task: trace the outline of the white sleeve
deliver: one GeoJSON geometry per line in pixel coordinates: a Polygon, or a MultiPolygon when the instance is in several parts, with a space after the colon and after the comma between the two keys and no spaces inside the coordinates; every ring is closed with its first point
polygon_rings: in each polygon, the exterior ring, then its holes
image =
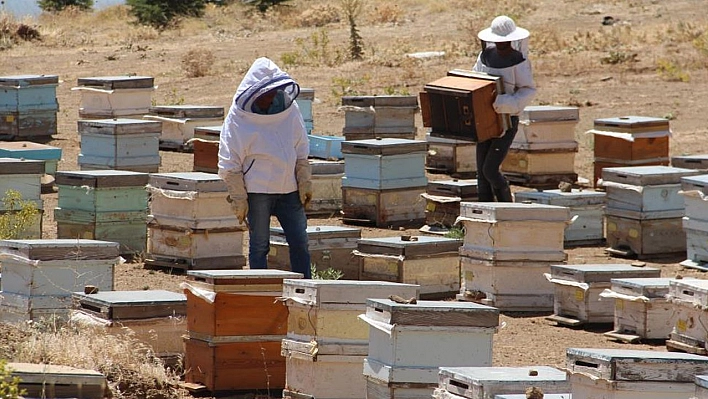
{"type": "Polygon", "coordinates": [[[244,156],[242,146],[238,137],[235,124],[234,124],[229,115],[225,120],[220,134],[220,138],[218,156],[218,174],[223,179],[226,174],[236,172],[243,172],[242,166],[244,156]]]}
{"type": "Polygon", "coordinates": [[[533,78],[530,61],[526,60],[514,68],[515,89],[514,93],[510,93],[498,95],[494,103],[494,108],[497,113],[502,113],[516,115],[520,114],[526,106],[530,104],[536,92],[536,87],[533,78]]]}

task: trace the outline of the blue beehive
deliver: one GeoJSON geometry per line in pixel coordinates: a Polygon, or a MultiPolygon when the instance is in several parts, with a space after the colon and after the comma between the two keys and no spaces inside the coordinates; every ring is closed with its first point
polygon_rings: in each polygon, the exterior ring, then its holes
{"type": "Polygon", "coordinates": [[[296,102],[299,108],[304,120],[306,129],[308,134],[312,133],[314,126],[313,114],[312,107],[315,97],[314,93],[314,89],[308,88],[301,88],[300,95],[296,98],[296,102]]]}
{"type": "Polygon", "coordinates": [[[389,138],[378,139],[347,141],[342,142],[342,151],[345,156],[345,176],[342,183],[343,187],[352,187],[374,189],[395,189],[411,187],[424,187],[428,184],[425,174],[425,161],[427,146],[426,141],[389,138]]]}
{"type": "Polygon", "coordinates": [[[345,138],[341,136],[332,136],[308,135],[310,152],[310,157],[331,160],[336,160],[343,159],[343,155],[341,150],[341,146],[345,138]]]}
{"type": "Polygon", "coordinates": [[[45,160],[45,169],[44,173],[52,175],[56,173],[58,161],[61,159],[62,152],[61,148],[27,141],[19,141],[15,142],[6,142],[0,143],[0,157],[5,157],[18,159],[45,160]]]}
{"type": "Polygon", "coordinates": [[[58,75],[17,75],[0,77],[0,138],[6,138],[13,139],[17,137],[50,136],[57,133],[57,118],[58,104],[56,96],[56,88],[58,84],[58,75]]]}

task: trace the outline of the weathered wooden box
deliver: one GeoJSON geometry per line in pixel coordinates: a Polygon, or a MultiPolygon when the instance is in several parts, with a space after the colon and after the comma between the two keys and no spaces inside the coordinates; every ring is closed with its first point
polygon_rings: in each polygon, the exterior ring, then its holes
{"type": "Polygon", "coordinates": [[[703,220],[696,220],[685,217],[682,219],[682,223],[686,237],[686,244],[687,260],[701,264],[708,262],[708,222],[703,220]]]}
{"type": "Polygon", "coordinates": [[[344,158],[341,147],[342,147],[342,142],[345,141],[345,137],[341,136],[331,136],[313,135],[308,135],[310,152],[310,157],[318,158],[328,160],[339,160],[344,158]]]}
{"type": "Polygon", "coordinates": [[[699,175],[686,176],[681,178],[681,187],[682,191],[698,191],[704,194],[708,195],[708,174],[703,174],[699,175]]]}
{"type": "MultiPolygon", "coordinates": [[[[361,238],[361,229],[357,228],[330,226],[307,226],[308,244],[312,264],[320,271],[331,268],[341,271],[344,279],[353,280],[359,280],[359,259],[351,253],[357,248],[357,240],[361,238]]],[[[268,254],[268,267],[284,270],[290,270],[290,253],[283,229],[279,227],[270,227],[270,250],[268,254]]]]}
{"type": "MultiPolygon", "coordinates": [[[[242,228],[230,228],[196,229],[155,224],[151,222],[148,226],[147,253],[153,256],[192,260],[201,259],[206,264],[213,264],[212,268],[237,268],[243,265],[244,255],[243,245],[245,233],[242,228]]],[[[192,267],[203,269],[206,265],[197,266],[193,263],[192,267]]]]}
{"type": "Polygon", "coordinates": [[[708,301],[708,280],[696,279],[677,279],[669,281],[669,291],[667,298],[673,305],[673,309],[676,314],[675,323],[670,334],[670,339],[666,342],[667,348],[703,355],[708,354],[708,336],[702,322],[705,318],[706,308],[708,301]]]}
{"type": "Polygon", "coordinates": [[[427,298],[452,296],[460,290],[460,260],[458,252],[462,240],[444,237],[422,236],[399,236],[393,237],[359,239],[354,255],[360,260],[360,280],[377,280],[420,285],[420,296],[427,298]]]}
{"type": "Polygon", "coordinates": [[[593,167],[594,169],[594,177],[593,184],[595,188],[602,187],[602,173],[605,168],[627,167],[650,166],[668,166],[669,162],[668,158],[654,158],[656,159],[632,161],[618,161],[616,160],[612,161],[595,159],[593,167]]]}
{"type": "Polygon", "coordinates": [[[570,219],[570,212],[567,207],[539,204],[509,203],[486,203],[461,201],[460,206],[460,219],[465,229],[464,244],[460,251],[461,255],[480,259],[506,261],[516,260],[527,261],[563,261],[567,258],[563,248],[565,228],[570,219]],[[544,235],[532,233],[543,229],[544,235]]]}
{"type": "Polygon", "coordinates": [[[307,216],[324,215],[331,215],[340,211],[342,207],[342,179],[344,176],[344,161],[313,159],[309,159],[312,170],[312,182],[313,198],[306,210],[307,216]]]}
{"type": "Polygon", "coordinates": [[[426,140],[428,144],[428,150],[426,158],[426,169],[431,172],[438,173],[446,173],[452,175],[458,175],[466,177],[474,177],[477,171],[476,158],[476,143],[464,140],[459,140],[433,136],[429,132],[426,136],[426,140]]]}
{"type": "Polygon", "coordinates": [[[574,398],[596,398],[619,399],[641,398],[660,399],[687,399],[692,397],[695,391],[694,379],[696,375],[703,374],[708,370],[708,357],[682,353],[634,350],[567,348],[566,365],[571,385],[571,391],[574,398]]]}
{"type": "Polygon", "coordinates": [[[680,194],[683,196],[684,204],[684,216],[685,216],[693,220],[708,221],[708,175],[701,175],[697,176],[685,177],[681,179],[681,190],[680,194]]]}
{"type": "Polygon", "coordinates": [[[477,198],[477,180],[472,179],[468,180],[462,180],[454,179],[452,180],[445,180],[429,181],[427,186],[426,193],[420,194],[426,201],[426,205],[425,212],[427,225],[448,228],[454,225],[460,213],[460,201],[475,201],[477,198]]]}
{"type": "Polygon", "coordinates": [[[111,169],[132,170],[140,172],[157,172],[160,164],[159,143],[159,137],[161,126],[159,122],[146,121],[139,119],[101,119],[97,120],[78,120],[78,129],[81,140],[81,152],[78,159],[79,166],[84,170],[98,170],[111,169]]]}
{"type": "Polygon", "coordinates": [[[6,112],[0,111],[0,138],[5,140],[26,139],[30,139],[38,137],[50,137],[57,133],[57,109],[51,109],[49,110],[33,110],[22,112],[6,112]]]}
{"type": "Polygon", "coordinates": [[[19,363],[13,362],[7,364],[6,368],[13,378],[19,378],[20,382],[18,388],[24,391],[23,397],[32,398],[71,398],[94,399],[102,399],[111,394],[104,374],[94,370],[84,369],[67,366],[35,363],[19,363]]]}
{"type": "Polygon", "coordinates": [[[154,78],[145,76],[105,76],[97,77],[78,78],[76,87],[70,90],[80,92],[79,118],[92,119],[116,118],[127,117],[138,117],[148,113],[152,102],[152,95],[155,90],[154,78]]]}
{"type": "Polygon", "coordinates": [[[539,175],[570,174],[574,173],[574,169],[575,155],[577,151],[577,142],[573,148],[566,149],[534,150],[519,149],[511,147],[502,164],[501,168],[502,172],[529,175],[539,175]]]}
{"type": "Polygon", "coordinates": [[[436,196],[457,197],[463,201],[473,201],[477,199],[478,191],[477,179],[448,179],[446,180],[429,180],[426,189],[427,194],[436,196]]]}
{"type": "Polygon", "coordinates": [[[299,346],[294,342],[290,342],[289,351],[307,352],[315,344],[319,355],[366,355],[368,350],[369,327],[357,317],[366,311],[367,298],[385,298],[394,295],[407,299],[418,298],[420,287],[416,285],[377,281],[335,280],[310,280],[295,279],[283,281],[283,297],[288,308],[288,319],[287,338],[299,342],[299,346]]]}
{"type": "Polygon", "coordinates": [[[342,104],[345,114],[345,125],[343,129],[343,133],[349,141],[349,134],[374,134],[380,137],[384,137],[388,134],[395,135],[405,133],[416,133],[415,114],[418,110],[417,96],[391,96],[342,96],[342,104]]]}
{"type": "Polygon", "coordinates": [[[198,126],[194,128],[194,137],[191,141],[193,152],[193,171],[197,172],[218,173],[218,156],[220,135],[222,128],[221,124],[220,126],[198,126]]]}
{"type": "Polygon", "coordinates": [[[564,242],[565,246],[598,243],[604,241],[604,211],[606,199],[606,193],[597,191],[573,189],[569,191],[562,191],[558,189],[552,190],[515,192],[514,197],[515,202],[524,203],[534,203],[567,207],[570,211],[571,222],[564,231],[564,242]]]}
{"type": "Polygon", "coordinates": [[[419,195],[425,192],[426,186],[397,189],[383,190],[349,187],[342,186],[342,206],[343,222],[348,223],[369,223],[384,228],[410,226],[420,227],[424,224],[426,200],[419,195]]]}
{"type": "Polygon", "coordinates": [[[663,340],[668,338],[674,326],[678,316],[673,304],[665,298],[669,291],[669,282],[673,279],[656,277],[654,278],[627,278],[611,279],[611,287],[600,293],[600,297],[610,301],[614,300],[614,330],[604,335],[620,341],[633,343],[642,340],[663,340]]]}
{"type": "Polygon", "coordinates": [[[176,172],[172,173],[150,174],[148,189],[151,195],[150,210],[152,221],[156,226],[175,227],[194,229],[221,229],[246,230],[246,226],[238,221],[226,199],[228,194],[226,185],[218,175],[209,173],[197,172],[176,172]]]}
{"type": "Polygon", "coordinates": [[[519,367],[439,367],[439,386],[432,398],[450,399],[449,394],[468,399],[490,399],[499,394],[515,394],[524,393],[527,388],[532,386],[542,389],[545,398],[545,394],[569,392],[571,387],[565,372],[553,367],[545,366],[523,366],[519,367]]]}
{"type": "Polygon", "coordinates": [[[519,118],[519,127],[513,141],[513,146],[519,149],[526,150],[535,149],[539,150],[565,148],[575,143],[575,128],[579,120],[579,111],[577,107],[543,106],[527,106],[521,114],[519,118]]]}
{"type": "Polygon", "coordinates": [[[606,233],[607,252],[623,256],[636,256],[642,258],[653,255],[680,253],[686,251],[686,234],[683,228],[681,215],[683,210],[656,212],[644,215],[637,212],[617,210],[610,208],[606,208],[606,233]]]}
{"type": "Polygon", "coordinates": [[[371,399],[407,399],[426,398],[430,397],[437,386],[437,383],[420,383],[398,382],[393,382],[385,381],[370,377],[364,374],[364,378],[366,382],[366,398],[371,399]]]}
{"type": "Polygon", "coordinates": [[[495,307],[503,311],[536,312],[545,312],[553,310],[554,302],[554,285],[548,281],[545,274],[550,272],[550,262],[545,261],[492,261],[472,258],[461,256],[461,285],[460,294],[456,295],[458,300],[476,302],[495,307]]]}
{"type": "Polygon", "coordinates": [[[438,367],[443,366],[491,366],[492,338],[499,324],[499,309],[468,302],[419,301],[415,304],[398,303],[388,299],[367,299],[367,314],[359,316],[369,324],[369,352],[364,364],[364,375],[388,383],[419,383],[430,384],[438,381],[438,367]],[[428,345],[431,340],[435,341],[436,345],[428,345]]]}
{"type": "Polygon", "coordinates": [[[308,134],[312,134],[314,128],[313,105],[315,98],[315,90],[311,88],[301,88],[299,94],[296,98],[295,101],[299,109],[305,123],[306,128],[308,134]]]}
{"type": "Polygon", "coordinates": [[[345,161],[345,176],[342,182],[342,187],[351,187],[375,189],[394,189],[424,186],[428,183],[425,174],[425,159],[427,144],[423,141],[385,138],[381,139],[349,141],[342,142],[342,151],[345,161]]]}
{"type": "Polygon", "coordinates": [[[653,268],[644,268],[623,264],[583,264],[581,265],[551,265],[551,272],[547,277],[550,282],[554,284],[554,314],[548,318],[562,325],[571,325],[614,323],[615,302],[611,300],[602,300],[600,294],[606,289],[611,288],[611,278],[655,278],[660,277],[661,270],[653,268]]]}
{"type": "MultiPolygon", "coordinates": [[[[43,209],[43,202],[41,196],[41,179],[45,169],[44,161],[9,158],[0,158],[0,198],[6,198],[9,189],[18,192],[22,200],[33,203],[39,210],[43,209]]],[[[7,207],[3,201],[0,201],[0,210],[4,211],[13,210],[7,207]]]]}
{"type": "Polygon", "coordinates": [[[58,188],[58,207],[67,210],[94,212],[134,212],[147,210],[148,204],[148,194],[145,188],[149,177],[148,173],[114,170],[102,170],[98,171],[57,171],[55,182],[58,188]]]}
{"type": "Polygon", "coordinates": [[[697,375],[695,378],[695,399],[704,399],[708,398],[708,375],[697,375]]]}
{"type": "Polygon", "coordinates": [[[44,136],[50,136],[57,133],[57,118],[58,104],[56,96],[56,88],[58,84],[58,75],[16,75],[0,77],[0,138],[13,140],[17,138],[24,138],[44,136]]]}
{"type": "Polygon", "coordinates": [[[111,212],[94,212],[90,211],[54,208],[54,219],[57,225],[57,237],[66,239],[79,238],[118,242],[120,246],[120,255],[135,256],[145,252],[147,244],[147,210],[111,212]]]}
{"type": "Polygon", "coordinates": [[[27,141],[16,141],[14,142],[0,142],[0,158],[9,158],[22,159],[39,160],[44,161],[45,165],[44,174],[55,175],[58,162],[61,158],[62,151],[61,148],[27,141]]]}
{"type": "MultiPolygon", "coordinates": [[[[565,393],[551,394],[544,394],[543,399],[569,399],[573,397],[569,391],[565,393]]],[[[495,395],[493,399],[527,399],[527,394],[503,394],[501,395],[495,395]]]]}
{"type": "Polygon", "coordinates": [[[704,171],[708,171],[708,154],[698,154],[694,155],[681,155],[671,156],[671,166],[676,167],[690,169],[696,169],[704,171]]]}
{"type": "Polygon", "coordinates": [[[188,142],[195,137],[195,128],[209,126],[219,126],[223,125],[224,115],[224,108],[220,106],[175,105],[164,105],[162,106],[154,106],[149,109],[150,114],[143,117],[148,120],[157,121],[162,122],[162,130],[159,141],[160,148],[171,149],[176,149],[191,148],[191,142],[188,142]]]}
{"type": "Polygon", "coordinates": [[[73,292],[72,297],[72,310],[70,316],[71,323],[102,328],[106,331],[118,335],[126,334],[126,329],[132,337],[149,346],[155,354],[161,357],[180,355],[184,355],[184,343],[182,337],[187,331],[186,315],[187,307],[185,294],[161,290],[143,290],[139,291],[100,291],[96,293],[73,292]]]}

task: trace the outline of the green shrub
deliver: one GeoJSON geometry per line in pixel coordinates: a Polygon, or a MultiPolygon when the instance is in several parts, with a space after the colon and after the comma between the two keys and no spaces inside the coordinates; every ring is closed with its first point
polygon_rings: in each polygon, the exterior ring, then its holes
{"type": "Polygon", "coordinates": [[[151,26],[159,30],[163,30],[174,24],[177,17],[202,17],[206,6],[206,0],[127,0],[132,15],[137,18],[137,22],[142,25],[151,26]]]}
{"type": "Polygon", "coordinates": [[[20,239],[27,238],[27,230],[30,226],[37,216],[38,212],[37,206],[33,202],[23,200],[20,193],[18,191],[10,189],[5,193],[5,197],[2,200],[4,208],[8,211],[0,214],[0,239],[20,239]]]}
{"type": "Polygon", "coordinates": [[[7,366],[7,361],[3,359],[0,359],[0,398],[7,399],[15,399],[19,398],[27,393],[19,388],[20,381],[19,377],[12,377],[11,372],[7,366]]]}
{"type": "Polygon", "coordinates": [[[86,11],[91,10],[94,4],[93,0],[38,0],[37,3],[40,8],[44,11],[51,12],[56,12],[61,11],[68,7],[74,7],[80,10],[86,11]]]}
{"type": "Polygon", "coordinates": [[[253,6],[261,12],[266,12],[270,8],[283,4],[291,0],[243,0],[242,2],[253,6]]]}
{"type": "Polygon", "coordinates": [[[311,266],[311,273],[312,279],[327,280],[337,280],[341,279],[344,275],[342,271],[336,269],[330,268],[317,271],[316,264],[312,263],[311,266]]]}

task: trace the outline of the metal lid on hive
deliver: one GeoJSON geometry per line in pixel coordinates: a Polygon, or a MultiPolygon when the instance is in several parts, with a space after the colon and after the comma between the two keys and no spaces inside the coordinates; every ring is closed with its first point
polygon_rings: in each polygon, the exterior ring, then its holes
{"type": "Polygon", "coordinates": [[[119,243],[115,242],[85,239],[36,239],[32,240],[0,240],[0,254],[4,254],[14,256],[18,256],[32,260],[62,260],[111,259],[118,258],[119,254],[119,243]]]}
{"type": "Polygon", "coordinates": [[[101,76],[99,77],[92,77],[78,78],[77,82],[78,86],[85,87],[91,87],[108,90],[121,89],[131,89],[154,88],[154,78],[146,76],[101,76]]]}
{"type": "Polygon", "coordinates": [[[594,128],[598,130],[626,133],[641,133],[661,131],[669,131],[669,120],[665,118],[661,118],[640,116],[625,116],[621,117],[606,118],[594,119],[594,128]]]}
{"type": "Polygon", "coordinates": [[[478,327],[487,328],[496,328],[499,324],[499,309],[492,307],[471,302],[427,301],[416,301],[416,303],[399,303],[389,299],[382,299],[368,298],[367,303],[366,318],[371,321],[393,325],[434,326],[478,327]]]}
{"type": "Polygon", "coordinates": [[[165,117],[178,118],[215,118],[224,117],[224,107],[218,106],[186,105],[163,105],[159,106],[154,106],[150,107],[149,112],[152,114],[165,117]]]}
{"type": "Polygon", "coordinates": [[[570,219],[570,210],[566,207],[552,205],[536,204],[514,203],[502,203],[466,202],[464,201],[460,203],[460,217],[487,222],[510,221],[540,221],[565,222],[570,219]]]}
{"type": "Polygon", "coordinates": [[[83,187],[97,188],[120,187],[144,186],[148,183],[149,175],[148,173],[119,170],[95,170],[91,171],[56,171],[55,184],[59,185],[83,187]]]}
{"type": "Polygon", "coordinates": [[[217,174],[201,172],[171,172],[169,173],[158,173],[150,174],[149,181],[150,186],[161,189],[179,191],[212,192],[226,192],[227,188],[225,183],[217,174]]]}
{"type": "Polygon", "coordinates": [[[524,191],[514,193],[515,202],[522,203],[534,203],[570,207],[577,206],[600,205],[605,204],[606,193],[598,191],[573,189],[569,192],[558,189],[553,190],[533,191],[524,191]]]}
{"type": "Polygon", "coordinates": [[[375,139],[344,141],[340,144],[342,153],[349,154],[379,155],[383,156],[387,155],[408,154],[427,151],[427,142],[422,140],[413,140],[393,138],[379,138],[375,139]]]}
{"type": "Polygon", "coordinates": [[[77,122],[79,134],[93,134],[116,135],[123,135],[153,133],[160,134],[162,130],[162,123],[158,121],[152,121],[139,119],[119,118],[114,119],[80,120],[77,122]]]}
{"type": "Polygon", "coordinates": [[[72,296],[76,309],[85,311],[96,316],[110,320],[124,320],[145,319],[159,317],[186,316],[186,295],[179,293],[163,290],[137,290],[135,291],[101,291],[89,294],[82,292],[73,292],[72,296]]]}
{"type": "Polygon", "coordinates": [[[535,106],[529,106],[525,107],[520,116],[520,120],[524,120],[532,122],[549,122],[572,121],[579,121],[579,111],[578,107],[551,106],[537,105],[535,106]]]}
{"type": "Polygon", "coordinates": [[[476,179],[452,179],[448,180],[440,180],[428,181],[426,189],[426,192],[431,195],[450,196],[460,197],[463,200],[470,198],[476,198],[478,191],[478,184],[476,179]]]}
{"type": "Polygon", "coordinates": [[[337,280],[291,279],[283,281],[283,297],[294,299],[299,302],[307,302],[314,306],[319,306],[325,304],[360,304],[363,311],[368,298],[386,298],[392,295],[396,295],[407,299],[418,298],[420,286],[415,284],[406,284],[382,281],[337,280]]]}
{"type": "Polygon", "coordinates": [[[687,176],[698,175],[702,173],[700,170],[679,168],[668,166],[654,165],[656,166],[641,166],[619,167],[604,168],[602,172],[603,181],[638,186],[670,184],[677,184],[681,182],[681,178],[687,176]]]}
{"type": "Polygon", "coordinates": [[[462,244],[462,240],[444,237],[428,236],[414,236],[402,235],[404,236],[359,239],[357,245],[358,251],[365,254],[377,254],[403,256],[407,258],[437,254],[452,253],[458,253],[459,248],[462,244]]]}
{"type": "Polygon", "coordinates": [[[621,277],[625,278],[652,277],[660,277],[661,271],[660,269],[644,267],[637,267],[627,264],[584,264],[580,265],[550,265],[552,279],[589,283],[602,282],[610,283],[611,279],[621,277]]]}
{"type": "Polygon", "coordinates": [[[44,160],[35,160],[12,158],[4,157],[0,159],[0,175],[30,174],[43,174],[45,171],[45,164],[44,160]]]}
{"type": "Polygon", "coordinates": [[[14,75],[10,76],[0,76],[0,86],[28,87],[33,86],[39,85],[54,84],[58,84],[59,79],[57,75],[14,75]]]}

